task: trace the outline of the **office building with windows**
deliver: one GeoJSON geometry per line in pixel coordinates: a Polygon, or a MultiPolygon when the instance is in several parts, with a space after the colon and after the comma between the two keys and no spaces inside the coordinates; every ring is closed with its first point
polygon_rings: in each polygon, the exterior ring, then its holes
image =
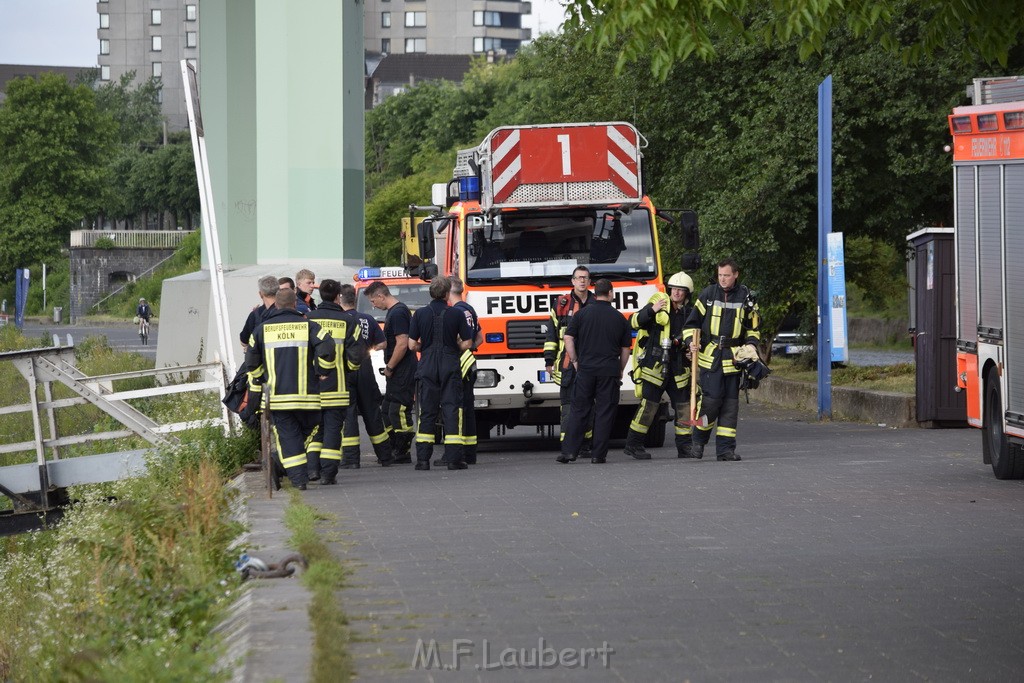
{"type": "Polygon", "coordinates": [[[522,17],[531,13],[531,3],[518,0],[365,0],[364,23],[364,48],[367,53],[406,54],[423,53],[436,55],[504,53],[510,56],[518,50],[521,44],[531,38],[531,29],[523,27],[522,17]]]}
{"type": "Polygon", "coordinates": [[[185,130],[188,124],[180,64],[181,59],[189,59],[194,65],[198,58],[199,46],[199,0],[97,0],[99,51],[98,58],[100,82],[119,81],[122,75],[131,71],[135,72],[135,85],[152,77],[162,80],[161,105],[169,130],[185,130]]]}

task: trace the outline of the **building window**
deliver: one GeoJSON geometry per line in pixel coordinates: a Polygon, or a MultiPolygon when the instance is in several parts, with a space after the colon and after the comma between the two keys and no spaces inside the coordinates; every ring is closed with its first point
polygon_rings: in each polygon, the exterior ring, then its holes
{"type": "Polygon", "coordinates": [[[389,54],[391,50],[391,38],[382,38],[381,43],[381,52],[385,54],[389,54]]]}
{"type": "Polygon", "coordinates": [[[100,39],[100,55],[110,55],[110,41],[106,39],[100,39]]]}
{"type": "Polygon", "coordinates": [[[186,47],[193,48],[197,47],[197,32],[193,31],[189,32],[186,32],[186,47]]]}
{"type": "Polygon", "coordinates": [[[391,12],[381,12],[381,26],[384,28],[391,28],[391,12]]]}
{"type": "Polygon", "coordinates": [[[100,68],[100,76],[101,80],[106,81],[110,81],[110,66],[102,65],[100,68]]]}
{"type": "Polygon", "coordinates": [[[405,12],[405,27],[427,27],[426,19],[427,13],[425,12],[405,12]]]}
{"type": "Polygon", "coordinates": [[[162,78],[162,62],[152,62],[152,77],[158,79],[162,78]]]}
{"type": "Polygon", "coordinates": [[[159,9],[151,9],[151,25],[160,25],[162,22],[162,11],[159,9]]]}
{"type": "Polygon", "coordinates": [[[161,36],[152,36],[151,41],[151,51],[162,51],[162,40],[161,36]]]}
{"type": "Polygon", "coordinates": [[[426,38],[409,38],[405,40],[405,53],[426,53],[426,38]]]}
{"type": "Polygon", "coordinates": [[[488,38],[476,37],[474,40],[474,52],[480,53],[492,50],[499,50],[502,48],[501,39],[495,38],[488,38]]]}
{"type": "Polygon", "coordinates": [[[489,11],[473,11],[473,26],[484,26],[501,27],[501,15],[499,12],[489,11]]]}
{"type": "Polygon", "coordinates": [[[109,29],[109,16],[111,15],[102,12],[99,16],[99,28],[104,29],[109,29]]]}
{"type": "Polygon", "coordinates": [[[197,5],[193,4],[187,4],[186,7],[186,21],[197,21],[197,5]]]}
{"type": "Polygon", "coordinates": [[[162,87],[161,89],[157,91],[157,95],[158,103],[162,104],[163,102],[163,94],[162,87]]]}

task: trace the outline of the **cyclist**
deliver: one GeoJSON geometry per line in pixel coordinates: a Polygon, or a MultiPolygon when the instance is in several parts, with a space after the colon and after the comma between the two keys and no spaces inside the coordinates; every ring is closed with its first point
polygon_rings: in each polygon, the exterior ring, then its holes
{"type": "Polygon", "coordinates": [[[149,321],[152,316],[152,310],[145,298],[140,298],[136,311],[139,327],[139,335],[145,344],[148,336],[149,321]]]}

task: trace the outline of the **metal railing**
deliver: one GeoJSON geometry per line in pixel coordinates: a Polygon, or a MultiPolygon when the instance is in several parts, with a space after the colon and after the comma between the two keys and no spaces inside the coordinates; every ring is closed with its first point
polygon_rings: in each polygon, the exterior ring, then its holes
{"type": "Polygon", "coordinates": [[[104,238],[113,242],[114,248],[135,248],[170,249],[177,248],[185,237],[196,231],[172,230],[77,230],[70,233],[70,248],[90,248],[96,246],[97,241],[104,238]]]}
{"type": "Polygon", "coordinates": [[[0,444],[0,454],[35,451],[35,463],[0,467],[0,494],[8,497],[21,512],[48,510],[50,487],[63,488],[75,484],[104,482],[139,474],[143,468],[147,448],[134,451],[62,458],[61,448],[96,441],[136,436],[148,443],[149,449],[176,442],[172,433],[208,425],[219,426],[229,432],[231,428],[230,417],[222,404],[220,417],[167,424],[161,424],[126,402],[131,399],[199,391],[215,391],[223,398],[225,382],[224,369],[219,361],[192,365],[111,374],[100,376],[86,376],[75,367],[74,346],[55,347],[0,353],[0,360],[12,363],[27,381],[29,402],[0,408],[0,415],[31,413],[34,437],[31,441],[0,444]],[[70,435],[59,435],[55,410],[90,404],[121,424],[121,429],[70,435]],[[177,375],[183,382],[142,389],[119,391],[113,387],[116,381],[162,375],[177,375]],[[53,382],[67,387],[75,396],[54,400],[52,389],[53,382]]]}

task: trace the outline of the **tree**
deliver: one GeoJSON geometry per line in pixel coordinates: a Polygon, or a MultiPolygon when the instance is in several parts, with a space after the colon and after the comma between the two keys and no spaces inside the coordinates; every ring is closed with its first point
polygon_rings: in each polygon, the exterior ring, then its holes
{"type": "Polygon", "coordinates": [[[150,78],[132,89],[131,85],[135,78],[135,71],[129,71],[122,75],[119,82],[108,81],[96,89],[96,103],[99,110],[108,113],[117,124],[118,130],[117,140],[121,145],[136,146],[143,144],[152,144],[160,134],[162,117],[159,99],[160,83],[158,79],[150,78]]]}
{"type": "Polygon", "coordinates": [[[583,37],[588,49],[617,49],[617,71],[630,62],[645,61],[658,79],[666,79],[673,65],[693,55],[708,61],[718,54],[717,38],[738,36],[749,43],[760,42],[770,45],[793,44],[802,58],[824,53],[827,36],[835,29],[844,29],[865,44],[877,44],[912,61],[940,52],[952,42],[959,43],[961,54],[1007,67],[1011,52],[1024,34],[1024,17],[1019,0],[916,0],[912,3],[904,0],[774,0],[771,4],[746,0],[567,0],[567,27],[591,29],[583,37]],[[926,21],[913,43],[900,39],[900,22],[908,7],[916,7],[926,21]],[[749,15],[770,8],[773,20],[753,27],[749,15]]]}
{"type": "Polygon", "coordinates": [[[103,187],[104,169],[110,154],[115,128],[113,120],[96,108],[94,92],[84,85],[71,86],[63,75],[44,74],[39,77],[15,79],[7,85],[7,99],[0,108],[0,279],[11,279],[16,267],[39,260],[41,256],[57,249],[66,241],[70,230],[99,209],[103,187]]]}

